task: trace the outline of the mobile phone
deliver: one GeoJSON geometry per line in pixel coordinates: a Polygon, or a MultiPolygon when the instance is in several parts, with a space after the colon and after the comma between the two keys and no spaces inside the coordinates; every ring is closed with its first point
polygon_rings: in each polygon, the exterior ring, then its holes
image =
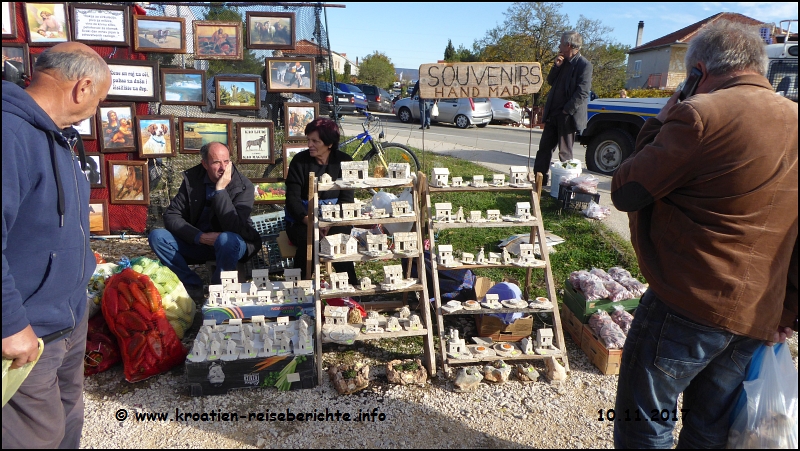
{"type": "Polygon", "coordinates": [[[702,71],[695,67],[693,67],[684,83],[683,87],[679,96],[679,100],[682,101],[691,96],[694,95],[700,80],[702,76],[702,71]]]}

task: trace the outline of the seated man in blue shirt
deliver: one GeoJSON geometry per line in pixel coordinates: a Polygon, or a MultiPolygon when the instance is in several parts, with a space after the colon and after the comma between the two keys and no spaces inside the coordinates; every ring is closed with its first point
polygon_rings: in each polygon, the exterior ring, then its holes
{"type": "Polygon", "coordinates": [[[231,162],[229,149],[223,143],[213,142],[203,146],[200,151],[202,163],[184,171],[183,183],[164,214],[165,229],[154,229],[149,236],[149,244],[162,263],[174,271],[195,301],[200,302],[203,297],[203,280],[187,265],[204,263],[209,260],[216,260],[217,266],[211,280],[212,284],[220,284],[220,272],[236,270],[238,261],[245,261],[261,249],[261,237],[253,226],[250,216],[254,202],[254,186],[250,180],[239,172],[231,162]]]}

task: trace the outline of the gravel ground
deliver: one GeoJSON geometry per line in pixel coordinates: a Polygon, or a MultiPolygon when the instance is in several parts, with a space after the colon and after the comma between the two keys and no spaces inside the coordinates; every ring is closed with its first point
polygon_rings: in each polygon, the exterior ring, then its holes
{"type": "MultiPolygon", "coordinates": [[[[357,348],[329,345],[323,349],[323,368],[334,362],[360,361],[371,365],[369,388],[353,395],[337,395],[326,373],[317,388],[282,393],[273,388],[234,391],[226,396],[189,397],[182,365],[169,372],[138,383],[125,382],[121,366],[87,378],[85,387],[86,417],[81,446],[88,448],[252,448],[421,448],[425,447],[472,448],[613,448],[612,423],[598,420],[598,411],[613,408],[618,377],[602,375],[567,335],[566,341],[571,369],[570,377],[562,384],[551,384],[544,379],[526,384],[511,380],[505,384],[481,383],[477,392],[455,393],[451,382],[440,374],[424,387],[403,387],[390,384],[386,381],[384,364],[389,360],[389,352],[363,343],[357,348]],[[182,413],[237,413],[241,416],[261,412],[337,412],[357,415],[359,411],[385,414],[382,422],[377,415],[373,421],[349,422],[341,421],[283,422],[240,419],[236,422],[179,420],[176,409],[182,413]],[[168,420],[136,420],[136,413],[168,413],[168,420]]],[[[123,256],[151,255],[145,239],[94,241],[92,247],[112,262],[123,256]]],[[[790,341],[797,366],[797,335],[790,341]]],[[[682,424],[678,420],[675,431],[676,438],[682,424]]]]}

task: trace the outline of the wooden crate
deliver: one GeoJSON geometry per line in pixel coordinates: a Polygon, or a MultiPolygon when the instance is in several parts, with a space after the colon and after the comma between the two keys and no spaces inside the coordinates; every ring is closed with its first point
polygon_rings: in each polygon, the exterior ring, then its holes
{"type": "Polygon", "coordinates": [[[563,329],[567,331],[575,343],[580,346],[582,339],[583,325],[566,304],[562,304],[561,313],[563,329]]]}
{"type": "Polygon", "coordinates": [[[533,317],[529,316],[517,319],[512,323],[507,325],[500,319],[496,317],[485,315],[476,315],[476,320],[479,337],[490,337],[493,341],[510,342],[516,342],[520,341],[524,338],[531,336],[533,327],[533,317]]]}
{"type": "Polygon", "coordinates": [[[617,349],[609,350],[603,346],[599,339],[594,333],[588,325],[584,324],[581,339],[581,348],[586,354],[595,366],[605,375],[618,374],[621,365],[622,349],[617,349]]]}

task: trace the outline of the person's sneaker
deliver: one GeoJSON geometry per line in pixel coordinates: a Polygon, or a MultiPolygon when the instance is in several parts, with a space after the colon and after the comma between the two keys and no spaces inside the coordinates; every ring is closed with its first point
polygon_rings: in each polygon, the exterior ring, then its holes
{"type": "Polygon", "coordinates": [[[429,125],[425,127],[428,129],[430,129],[430,125],[429,125]]]}
{"type": "Polygon", "coordinates": [[[205,303],[205,298],[203,289],[203,285],[184,285],[185,289],[196,305],[201,306],[205,303]]]}

